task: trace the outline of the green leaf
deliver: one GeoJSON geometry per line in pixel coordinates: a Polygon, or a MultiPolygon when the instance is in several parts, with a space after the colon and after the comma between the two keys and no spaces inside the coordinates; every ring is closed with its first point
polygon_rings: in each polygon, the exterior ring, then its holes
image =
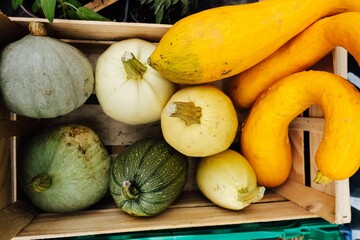
{"type": "Polygon", "coordinates": [[[41,0],[41,7],[43,11],[45,16],[48,20],[49,22],[53,22],[55,14],[56,2],[56,0],[41,0]]]}
{"type": "Polygon", "coordinates": [[[103,16],[92,10],[85,7],[79,7],[76,12],[79,18],[83,20],[87,20],[102,21],[111,21],[107,18],[106,18],[103,16]]]}
{"type": "Polygon", "coordinates": [[[12,0],[12,5],[13,9],[17,9],[20,5],[22,5],[24,0],[12,0]]]}
{"type": "Polygon", "coordinates": [[[75,7],[77,7],[77,8],[82,6],[84,5],[80,2],[76,0],[66,0],[66,2],[67,2],[75,7]]]}
{"type": "Polygon", "coordinates": [[[32,5],[31,10],[33,13],[37,13],[41,8],[41,0],[35,0],[33,4],[32,5]]]}
{"type": "Polygon", "coordinates": [[[165,8],[160,8],[156,15],[156,23],[161,23],[162,19],[163,19],[164,9],[165,8]]]}

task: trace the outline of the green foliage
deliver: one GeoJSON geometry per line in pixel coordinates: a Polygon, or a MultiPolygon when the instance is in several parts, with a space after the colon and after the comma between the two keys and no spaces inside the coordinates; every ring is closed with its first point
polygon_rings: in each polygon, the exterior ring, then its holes
{"type": "MultiPolygon", "coordinates": [[[[58,9],[62,13],[62,17],[68,19],[94,20],[97,21],[107,21],[110,20],[104,17],[92,10],[84,7],[82,5],[79,1],[75,0],[34,0],[30,10],[34,13],[42,11],[44,15],[48,20],[50,22],[54,22],[55,14],[58,9]]],[[[15,10],[24,3],[24,0],[12,0],[12,5],[15,10]]]]}
{"type": "Polygon", "coordinates": [[[145,5],[145,4],[150,5],[154,12],[154,14],[156,19],[156,23],[161,23],[164,17],[166,11],[170,10],[171,7],[178,5],[180,5],[182,9],[181,14],[181,16],[183,16],[190,12],[190,7],[191,5],[196,6],[198,1],[199,0],[140,0],[140,4],[145,5]]]}

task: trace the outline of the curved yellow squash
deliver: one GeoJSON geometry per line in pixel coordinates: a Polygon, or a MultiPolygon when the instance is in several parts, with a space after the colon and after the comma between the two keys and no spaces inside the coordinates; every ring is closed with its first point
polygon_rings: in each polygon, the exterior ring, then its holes
{"type": "Polygon", "coordinates": [[[319,20],[285,44],[273,54],[261,62],[247,70],[231,78],[228,88],[229,95],[237,107],[244,108],[249,108],[264,91],[274,82],[290,74],[305,70],[312,66],[337,46],[341,46],[351,53],[360,64],[360,12],[346,12],[319,20]]]}
{"type": "Polygon", "coordinates": [[[316,164],[320,173],[315,182],[324,183],[333,180],[338,180],[350,177],[358,170],[360,163],[360,95],[356,88],[345,79],[332,73],[317,71],[305,71],[290,75],[276,82],[254,103],[242,128],[241,143],[241,150],[244,157],[250,162],[257,176],[258,183],[266,187],[275,187],[281,185],[288,177],[292,163],[291,147],[288,136],[288,126],[290,122],[312,104],[317,104],[322,108],[325,118],[325,127],[322,140],[315,156],[316,164]]]}
{"type": "Polygon", "coordinates": [[[153,53],[149,59],[149,65],[171,81],[182,84],[198,84],[223,79],[239,73],[253,66],[274,52],[285,43],[321,17],[347,11],[360,11],[360,1],[350,0],[269,0],[253,3],[227,6],[209,9],[186,17],[178,21],[166,32],[153,53]]]}

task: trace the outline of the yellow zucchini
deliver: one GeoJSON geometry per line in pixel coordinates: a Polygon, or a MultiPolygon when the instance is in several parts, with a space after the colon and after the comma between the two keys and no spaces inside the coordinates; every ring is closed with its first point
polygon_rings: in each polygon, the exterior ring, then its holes
{"type": "Polygon", "coordinates": [[[242,108],[249,108],[261,94],[274,82],[290,74],[305,70],[312,66],[337,46],[343,47],[351,53],[360,64],[360,12],[346,12],[319,20],[288,42],[266,59],[249,69],[231,78],[228,87],[228,93],[236,106],[242,108]]]}
{"type": "Polygon", "coordinates": [[[319,171],[316,182],[323,183],[348,178],[356,172],[360,165],[360,95],[356,88],[345,79],[334,74],[322,71],[303,71],[289,76],[277,81],[265,92],[259,97],[252,107],[242,127],[241,144],[241,152],[253,167],[259,184],[266,187],[275,187],[281,185],[287,178],[291,169],[292,159],[290,142],[288,136],[288,126],[290,122],[312,104],[317,104],[322,108],[325,118],[324,135],[315,156],[316,165],[319,171]]]}
{"type": "Polygon", "coordinates": [[[273,53],[285,43],[314,22],[323,17],[347,11],[360,11],[360,1],[348,0],[269,0],[253,3],[226,6],[210,9],[185,17],[174,24],[164,35],[149,59],[149,65],[171,81],[182,84],[197,84],[219,80],[235,75],[253,66],[273,53]]]}

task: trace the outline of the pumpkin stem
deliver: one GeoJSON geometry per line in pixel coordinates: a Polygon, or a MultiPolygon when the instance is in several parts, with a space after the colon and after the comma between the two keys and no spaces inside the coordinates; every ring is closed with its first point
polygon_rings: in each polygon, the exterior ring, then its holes
{"type": "Polygon", "coordinates": [[[144,74],[147,68],[144,64],[143,64],[130,52],[125,52],[122,57],[121,59],[125,69],[127,76],[128,79],[140,80],[143,78],[143,74],[144,74]]]}
{"type": "Polygon", "coordinates": [[[39,22],[30,22],[28,28],[30,32],[31,35],[38,36],[47,36],[47,32],[44,24],[39,22]]]}
{"type": "Polygon", "coordinates": [[[250,191],[241,191],[240,189],[238,196],[238,201],[241,202],[246,206],[252,203],[254,203],[258,201],[263,198],[265,190],[265,187],[261,187],[258,187],[250,191]]]}
{"type": "Polygon", "coordinates": [[[333,180],[323,174],[319,171],[317,171],[317,174],[314,180],[315,183],[320,184],[324,184],[324,185],[329,183],[333,181],[333,180]]]}
{"type": "Polygon", "coordinates": [[[189,126],[193,124],[200,124],[200,120],[202,116],[202,111],[201,107],[197,107],[193,102],[172,102],[174,103],[170,104],[166,110],[169,116],[172,117],[176,117],[184,121],[187,126],[189,126]]]}
{"type": "Polygon", "coordinates": [[[40,174],[32,178],[32,179],[30,183],[32,188],[34,191],[39,193],[43,192],[48,189],[51,185],[51,182],[52,180],[50,176],[46,174],[40,174]]]}
{"type": "Polygon", "coordinates": [[[128,181],[124,181],[122,184],[122,193],[124,197],[128,200],[133,200],[138,198],[139,192],[137,188],[136,188],[132,182],[128,181]]]}

